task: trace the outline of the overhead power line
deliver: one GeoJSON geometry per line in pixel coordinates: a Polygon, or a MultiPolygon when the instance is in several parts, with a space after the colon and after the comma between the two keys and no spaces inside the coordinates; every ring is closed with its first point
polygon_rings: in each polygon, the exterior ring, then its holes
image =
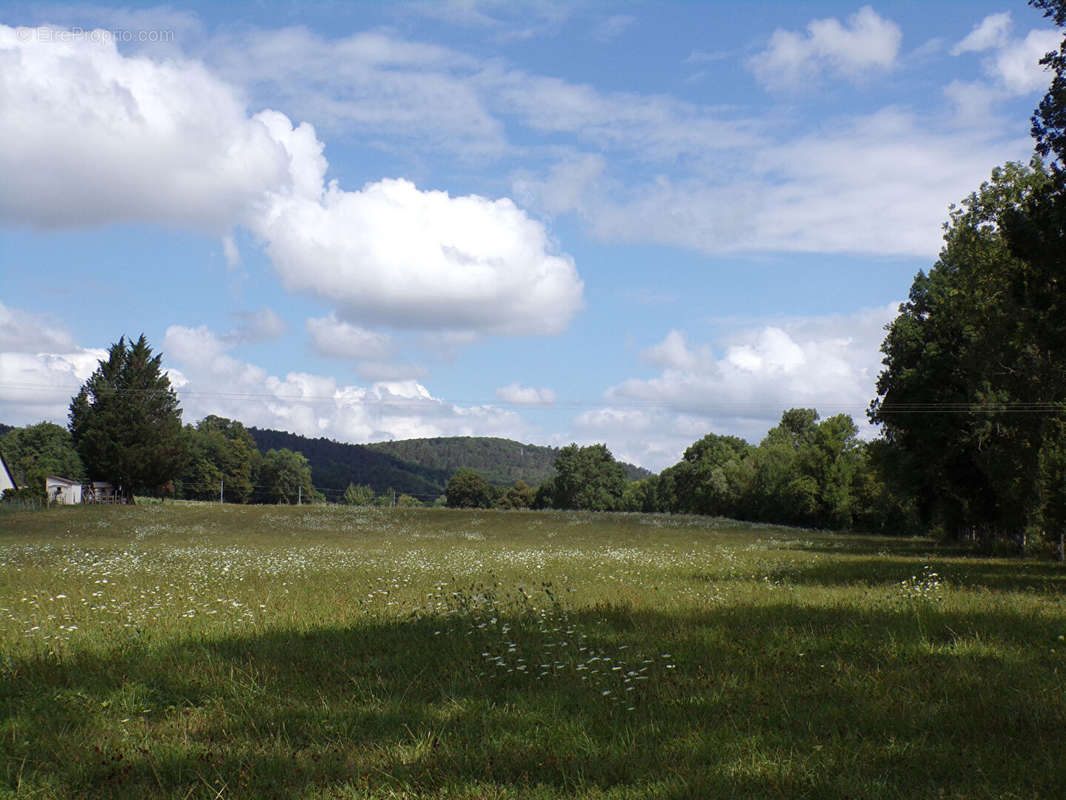
{"type": "MultiPolygon", "coordinates": [[[[471,406],[490,406],[531,409],[546,408],[561,409],[628,408],[671,409],[709,414],[722,413],[778,412],[783,408],[780,403],[752,401],[712,402],[704,406],[685,399],[637,398],[633,397],[565,400],[541,404],[509,402],[497,398],[464,398],[445,400],[440,398],[369,394],[362,397],[370,404],[417,407],[429,404],[471,406]]],[[[1066,400],[1061,401],[1003,402],[883,402],[879,408],[881,414],[926,413],[1066,413],[1066,400]]],[[[205,391],[170,387],[178,396],[184,398],[218,398],[236,400],[265,400],[277,402],[313,404],[342,402],[347,396],[342,392],[329,395],[313,394],[288,395],[264,392],[205,391]]],[[[792,407],[820,407],[866,410],[870,402],[824,398],[802,398],[792,407]]],[[[70,389],[48,384],[2,381],[0,387],[5,390],[69,392],[72,397],[80,390],[80,386],[70,389]]],[[[152,393],[160,390],[142,389],[123,389],[130,392],[152,393]]]]}

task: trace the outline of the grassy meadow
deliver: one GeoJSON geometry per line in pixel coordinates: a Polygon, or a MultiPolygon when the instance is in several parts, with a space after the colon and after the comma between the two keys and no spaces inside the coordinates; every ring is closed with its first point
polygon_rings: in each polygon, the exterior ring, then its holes
{"type": "Polygon", "coordinates": [[[846,536],[690,517],[329,507],[252,507],[169,504],[128,507],[79,507],[0,515],[0,797],[35,798],[1061,798],[1066,792],[1066,571],[1058,563],[978,558],[922,540],[846,536]]]}

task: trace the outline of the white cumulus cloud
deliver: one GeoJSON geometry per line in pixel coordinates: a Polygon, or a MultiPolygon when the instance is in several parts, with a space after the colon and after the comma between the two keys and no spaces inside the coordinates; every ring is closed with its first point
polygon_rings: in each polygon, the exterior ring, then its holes
{"type": "Polygon", "coordinates": [[[992,66],[990,70],[1011,93],[1021,94],[1047,88],[1051,80],[1051,75],[1039,62],[1048,52],[1056,49],[1062,40],[1060,34],[1053,30],[1032,30],[1022,40],[1013,40],[997,52],[992,66]]]}
{"type": "Polygon", "coordinates": [[[968,52],[979,52],[1006,44],[1012,24],[1010,11],[987,15],[981,22],[974,26],[973,30],[962,40],[951,49],[952,56],[968,52]]]}
{"type": "Polygon", "coordinates": [[[873,433],[865,420],[865,410],[873,396],[881,359],[879,349],[884,337],[884,325],[896,316],[897,304],[846,314],[780,320],[773,323],[740,329],[716,343],[691,344],[683,331],[675,330],[642,353],[644,358],[662,369],[656,377],[625,380],[607,390],[603,407],[588,410],[574,419],[574,432],[585,441],[607,441],[612,451],[624,454],[627,460],[658,470],[677,462],[686,446],[709,432],[742,436],[755,443],[779,420],[782,412],[793,407],[815,407],[823,417],[847,412],[865,434],[873,433]]]}
{"type": "Polygon", "coordinates": [[[582,305],[582,283],[571,258],[554,253],[546,229],[507,199],[492,200],[477,196],[453,197],[441,191],[422,191],[404,179],[385,179],[350,193],[330,184],[321,200],[293,195],[278,195],[270,212],[255,225],[287,290],[311,293],[335,305],[347,318],[394,324],[412,328],[472,330],[510,334],[559,334],[582,305]]]}
{"type": "Polygon", "coordinates": [[[496,397],[506,403],[517,405],[551,405],[555,403],[556,395],[553,389],[542,387],[524,387],[515,382],[496,389],[496,397]]]}
{"type": "Polygon", "coordinates": [[[61,353],[30,353],[0,352],[0,412],[5,423],[17,425],[33,424],[46,419],[65,425],[70,402],[81,386],[96,369],[100,360],[107,357],[107,351],[100,349],[82,349],[73,352],[61,353]]]}
{"type": "Polygon", "coordinates": [[[333,314],[327,317],[308,319],[306,324],[311,343],[316,352],[329,357],[362,361],[378,361],[387,359],[392,353],[391,338],[384,334],[359,327],[337,319],[333,314]]]}
{"type": "MultiPolygon", "coordinates": [[[[1050,82],[1050,75],[1039,62],[1050,51],[1057,49],[1061,41],[1061,34],[1053,29],[1033,29],[1021,38],[1012,35],[1012,18],[1009,12],[987,15],[968,35],[952,48],[951,53],[955,56],[971,52],[984,52],[988,54],[983,63],[984,70],[993,83],[986,91],[994,96],[997,92],[1012,95],[1024,94],[1046,88],[1050,82]]],[[[957,94],[962,90],[958,87],[949,87],[949,91],[957,94]]],[[[970,87],[969,91],[971,98],[975,90],[970,87]]]]}
{"type": "Polygon", "coordinates": [[[815,78],[827,71],[854,81],[873,70],[885,70],[894,66],[902,38],[900,28],[895,23],[880,16],[869,6],[864,6],[843,24],[836,18],[812,20],[804,33],[779,29],[774,32],[767,48],[749,61],[749,66],[762,83],[771,88],[793,87],[815,78]]]}
{"type": "Polygon", "coordinates": [[[248,117],[233,88],[214,77],[198,62],[171,60],[163,62],[120,55],[112,39],[69,35],[43,40],[41,30],[0,26],[0,165],[0,220],[42,227],[85,226],[134,221],[152,221],[222,232],[244,214],[250,203],[270,189],[289,182],[285,151],[263,124],[248,117]]]}

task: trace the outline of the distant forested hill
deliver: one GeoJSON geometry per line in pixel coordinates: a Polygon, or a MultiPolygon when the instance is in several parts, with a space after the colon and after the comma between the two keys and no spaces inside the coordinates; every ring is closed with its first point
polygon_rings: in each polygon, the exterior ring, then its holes
{"type": "MultiPolygon", "coordinates": [[[[421,500],[431,500],[442,494],[452,474],[460,468],[474,469],[492,483],[508,487],[520,480],[536,487],[555,474],[551,464],[558,452],[557,448],[526,444],[507,439],[486,437],[450,437],[404,440],[361,445],[341,443],[323,438],[314,439],[268,429],[249,428],[259,450],[265,453],[268,449],[286,448],[302,453],[310,461],[314,485],[332,499],[350,483],[369,485],[378,493],[391,489],[414,496],[421,500]]],[[[633,480],[649,476],[651,472],[625,463],[627,476],[633,480]]]]}
{"type": "Polygon", "coordinates": [[[527,444],[507,439],[484,437],[441,437],[383,442],[366,445],[372,450],[392,455],[402,460],[443,471],[450,476],[461,467],[476,470],[491,483],[509,487],[520,480],[532,486],[537,486],[554,475],[552,463],[558,451],[554,448],[527,444]]]}
{"type": "MultiPolygon", "coordinates": [[[[521,443],[513,440],[489,437],[440,437],[373,443],[366,447],[394,455],[403,460],[442,470],[450,476],[459,468],[473,468],[493,484],[509,486],[520,480],[532,486],[537,486],[554,475],[553,461],[559,452],[558,448],[521,443]]],[[[648,477],[652,472],[624,462],[627,475],[632,481],[648,477]]]]}
{"type": "Polygon", "coordinates": [[[252,427],[248,429],[256,443],[257,448],[264,454],[271,449],[286,448],[303,454],[310,462],[313,486],[325,493],[328,499],[335,501],[350,483],[371,486],[377,493],[392,489],[399,493],[405,493],[424,501],[432,501],[443,493],[451,473],[406,462],[388,453],[375,450],[363,445],[341,443],[323,438],[314,439],[279,431],[252,427]]]}

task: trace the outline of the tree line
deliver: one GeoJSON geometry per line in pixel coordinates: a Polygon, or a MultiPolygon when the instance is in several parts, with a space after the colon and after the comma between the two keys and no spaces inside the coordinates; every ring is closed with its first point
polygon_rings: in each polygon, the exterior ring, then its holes
{"type": "MultiPolygon", "coordinates": [[[[977,539],[987,543],[1013,539],[1023,550],[1032,539],[1056,540],[1061,560],[1066,519],[1066,39],[1040,62],[1052,75],[1051,86],[1030,120],[1036,155],[1028,165],[1013,163],[992,170],[991,179],[951,211],[941,255],[928,273],[919,273],[883,344],[884,366],[868,416],[880,427],[898,465],[899,490],[912,497],[921,521],[946,537],[977,539]]],[[[1066,26],[1066,0],[1030,0],[1060,27],[1066,26]]]]}
{"type": "Polygon", "coordinates": [[[549,508],[578,510],[680,513],[730,517],[734,519],[832,529],[855,529],[881,533],[914,534],[921,529],[914,502],[894,490],[886,477],[894,467],[888,445],[882,440],[861,442],[856,425],[848,415],[837,415],[820,421],[815,409],[789,409],[756,447],[736,436],[708,434],[685,450],[682,460],[658,474],[632,482],[604,444],[580,447],[574,443],[562,449],[554,462],[555,475],[535,489],[517,483],[511,490],[493,486],[474,470],[457,470],[446,491],[447,505],[457,507],[549,508]]]}
{"type": "Polygon", "coordinates": [[[109,353],[71,401],[68,429],[50,422],[10,430],[0,438],[0,447],[24,498],[44,499],[46,476],[54,475],[84,482],[108,482],[128,501],[139,495],[236,502],[292,503],[322,499],[312,485],[309,464],[302,454],[281,447],[261,453],[242,423],[216,416],[207,416],[195,425],[182,425],[178,398],[161,366],[161,355],[154,355],[144,335],[129,343],[123,337],[109,348],[109,353]]]}

